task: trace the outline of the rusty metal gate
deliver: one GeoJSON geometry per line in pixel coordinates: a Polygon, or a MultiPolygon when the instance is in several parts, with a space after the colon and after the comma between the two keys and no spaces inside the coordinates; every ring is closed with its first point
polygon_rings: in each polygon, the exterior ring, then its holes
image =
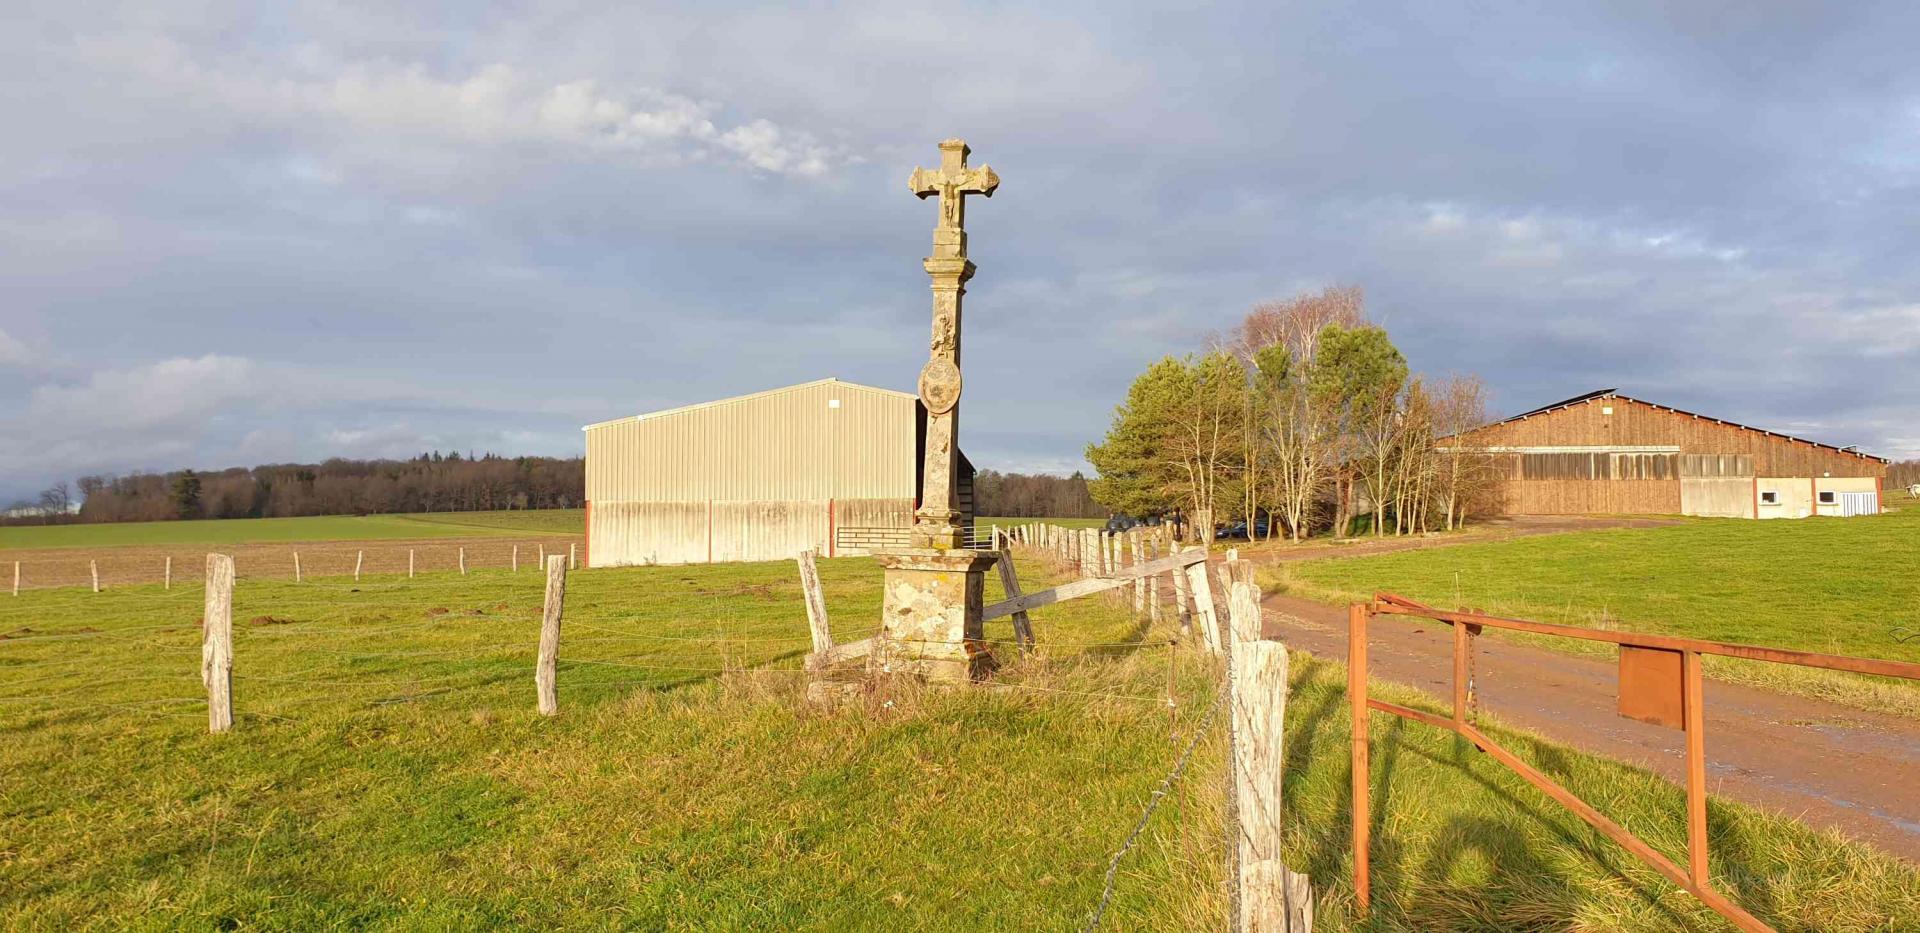
{"type": "Polygon", "coordinates": [[[1364,913],[1369,903],[1370,794],[1368,712],[1380,711],[1454,732],[1469,741],[1741,929],[1755,933],[1772,933],[1772,929],[1709,884],[1702,655],[1715,655],[1920,681],[1920,664],[1806,652],[1666,636],[1608,631],[1435,609],[1393,594],[1379,593],[1371,603],[1356,603],[1349,608],[1349,690],[1352,718],[1352,823],[1356,904],[1364,913]],[[1622,716],[1681,730],[1685,737],[1688,856],[1685,869],[1482,733],[1470,718],[1473,639],[1486,627],[1618,644],[1620,649],[1618,711],[1622,716]],[[1367,697],[1367,629],[1376,615],[1407,615],[1448,624],[1452,630],[1452,716],[1447,717],[1367,697]]]}

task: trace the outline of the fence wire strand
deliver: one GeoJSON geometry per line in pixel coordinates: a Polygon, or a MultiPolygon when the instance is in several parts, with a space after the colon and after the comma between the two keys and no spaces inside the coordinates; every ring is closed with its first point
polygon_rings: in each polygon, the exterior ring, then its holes
{"type": "Polygon", "coordinates": [[[1173,768],[1153,792],[1143,812],[1121,845],[1111,857],[1106,873],[1101,897],[1081,932],[1088,933],[1097,927],[1110,905],[1120,864],[1137,841],[1160,804],[1169,794],[1184,772],[1193,754],[1212,726],[1229,693],[1227,689],[1220,689],[1207,713],[1173,768]]]}

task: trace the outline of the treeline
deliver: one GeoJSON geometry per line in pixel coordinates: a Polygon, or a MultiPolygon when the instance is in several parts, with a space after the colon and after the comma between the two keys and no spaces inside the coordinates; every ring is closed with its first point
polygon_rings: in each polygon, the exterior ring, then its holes
{"type": "MultiPolygon", "coordinates": [[[[584,471],[582,458],[502,457],[490,454],[478,458],[432,452],[409,460],[363,460],[331,459],[319,464],[279,464],[205,472],[186,470],[163,474],[96,475],[79,478],[76,485],[83,504],[67,521],[112,522],[204,518],[208,519],[580,507],[584,498],[584,471]]],[[[71,494],[63,482],[40,495],[44,520],[59,520],[71,494]]]]}
{"type": "Polygon", "coordinates": [[[983,516],[1010,517],[1099,518],[1108,515],[1089,493],[1087,479],[1080,471],[1065,477],[1041,474],[1004,473],[992,470],[981,470],[976,473],[974,483],[976,514],[983,516]]]}
{"type": "Polygon", "coordinates": [[[1920,482],[1920,458],[1893,462],[1889,467],[1886,482],[1882,485],[1888,490],[1903,489],[1920,482]]]}
{"type": "Polygon", "coordinates": [[[1484,391],[1472,377],[1427,378],[1414,374],[1383,328],[1368,322],[1360,289],[1339,288],[1257,307],[1201,354],[1161,359],[1135,380],[1104,441],[1088,446],[1087,458],[1101,474],[1089,485],[1096,501],[1131,515],[1210,512],[1215,520],[1268,519],[1270,533],[1299,539],[1324,531],[1343,536],[1363,525],[1375,534],[1404,534],[1457,526],[1468,518],[1498,511],[1497,480],[1488,456],[1445,440],[1486,423],[1484,391]]]}

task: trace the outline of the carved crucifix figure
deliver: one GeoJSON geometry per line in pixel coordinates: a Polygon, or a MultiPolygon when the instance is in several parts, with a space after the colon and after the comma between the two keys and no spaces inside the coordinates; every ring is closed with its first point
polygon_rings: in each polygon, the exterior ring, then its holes
{"type": "Polygon", "coordinates": [[[928,411],[927,434],[922,472],[922,502],[916,513],[912,537],[916,547],[956,549],[964,543],[956,484],[957,406],[960,394],[961,304],[965,283],[976,269],[967,258],[964,201],[970,195],[991,196],[1000,180],[989,166],[967,167],[969,148],[958,138],[940,142],[941,164],[938,170],[916,168],[909,180],[910,189],[922,199],[937,195],[940,209],[934,235],[933,253],[922,263],[931,278],[934,297],[930,358],[919,378],[920,396],[928,411]]]}

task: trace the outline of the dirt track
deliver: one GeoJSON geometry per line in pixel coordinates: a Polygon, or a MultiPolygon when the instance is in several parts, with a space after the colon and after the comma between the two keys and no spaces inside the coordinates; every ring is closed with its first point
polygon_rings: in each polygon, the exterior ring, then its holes
{"type": "MultiPolygon", "coordinates": [[[[1706,732],[1709,792],[1796,816],[1814,826],[1836,828],[1909,860],[1920,861],[1920,722],[1711,680],[1707,683],[1706,732]]],[[[1566,744],[1648,768],[1678,782],[1684,780],[1681,732],[1621,718],[1615,712],[1617,677],[1615,665],[1482,638],[1478,641],[1476,679],[1483,711],[1566,744]]],[[[1368,632],[1371,677],[1399,682],[1445,698],[1451,691],[1451,638],[1447,625],[1397,617],[1378,617],[1368,632]]],[[[1263,601],[1265,634],[1323,657],[1346,660],[1346,609],[1274,594],[1263,601]]]]}
{"type": "Polygon", "coordinates": [[[349,541],[286,542],[228,545],[198,544],[41,549],[0,550],[0,587],[11,588],[12,562],[21,564],[21,589],[91,586],[90,561],[97,561],[102,587],[162,583],[168,557],[172,558],[174,584],[192,584],[202,577],[208,552],[233,555],[237,573],[244,578],[292,578],[296,552],[305,577],[352,575],[357,555],[364,551],[363,574],[406,574],[409,550],[413,551],[416,572],[456,571],[464,547],[468,569],[506,569],[512,565],[514,547],[518,545],[521,570],[534,570],[541,547],[548,553],[566,553],[570,544],[584,547],[584,536],[577,535],[477,536],[349,541]]]}

